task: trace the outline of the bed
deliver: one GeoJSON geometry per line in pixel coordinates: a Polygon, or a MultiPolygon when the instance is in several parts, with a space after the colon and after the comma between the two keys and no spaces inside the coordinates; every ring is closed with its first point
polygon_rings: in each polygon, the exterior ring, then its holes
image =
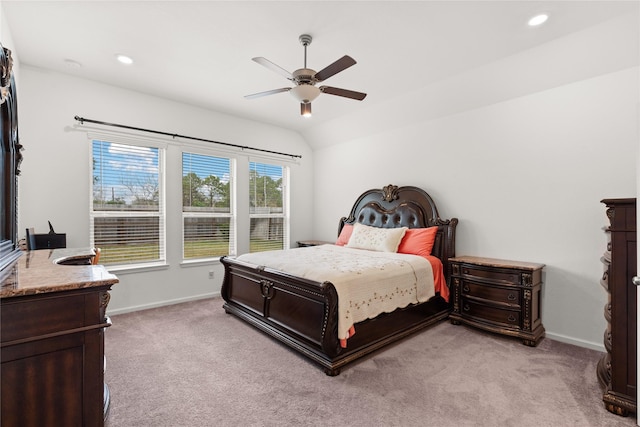
{"type": "MultiPolygon", "coordinates": [[[[403,259],[395,263],[404,265],[409,258],[423,268],[428,263],[434,274],[427,279],[432,285],[439,275],[445,286],[427,293],[425,302],[412,303],[366,320],[359,320],[350,327],[348,338],[339,335],[345,326],[344,307],[339,309],[338,287],[339,276],[330,276],[338,280],[325,280],[318,277],[312,278],[261,262],[247,261],[244,256],[220,258],[225,270],[221,293],[224,300],[223,308],[228,313],[238,317],[323,367],[326,374],[332,376],[338,375],[343,367],[377,350],[447,318],[451,310],[451,304],[446,300],[451,273],[448,259],[455,256],[455,231],[458,220],[454,218],[446,220],[440,218],[435,203],[425,191],[417,187],[388,185],[383,188],[365,191],[355,202],[348,217],[339,219],[337,243],[344,244],[344,252],[339,252],[337,256],[351,260],[349,251],[371,253],[358,247],[349,248],[355,238],[347,236],[347,231],[355,234],[364,230],[396,235],[421,232],[428,229],[434,232],[433,245],[430,253],[435,260],[425,261],[428,257],[392,254],[403,259]]],[[[330,258],[330,253],[342,250],[336,245],[321,247],[298,248],[279,251],[282,258],[312,258],[319,254],[330,258]]],[[[417,273],[414,267],[414,277],[425,276],[417,273]]]]}

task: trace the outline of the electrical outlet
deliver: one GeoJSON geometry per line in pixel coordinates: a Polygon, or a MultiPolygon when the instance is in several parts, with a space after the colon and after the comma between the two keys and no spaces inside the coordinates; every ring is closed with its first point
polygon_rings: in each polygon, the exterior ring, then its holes
{"type": "Polygon", "coordinates": [[[214,279],[214,272],[215,271],[211,270],[209,272],[209,277],[210,279],[214,279]]]}

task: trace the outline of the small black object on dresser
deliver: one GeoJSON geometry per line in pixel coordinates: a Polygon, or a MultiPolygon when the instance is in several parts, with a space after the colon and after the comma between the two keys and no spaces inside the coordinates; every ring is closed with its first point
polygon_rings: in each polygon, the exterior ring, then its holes
{"type": "Polygon", "coordinates": [[[333,244],[334,242],[325,241],[317,240],[300,240],[302,241],[297,241],[298,248],[299,247],[305,247],[316,246],[326,244],[333,244]]]}
{"type": "Polygon", "coordinates": [[[453,324],[463,323],[492,332],[520,338],[525,345],[536,346],[545,334],[541,319],[541,293],[543,264],[467,256],[449,258],[452,267],[451,284],[451,291],[453,303],[453,311],[450,315],[450,319],[453,324]]]}
{"type": "Polygon", "coordinates": [[[605,229],[609,238],[606,250],[601,260],[604,264],[604,273],[600,282],[608,294],[608,300],[604,310],[604,315],[607,322],[604,338],[606,353],[600,360],[597,366],[598,380],[604,389],[603,400],[608,411],[625,417],[631,412],[637,412],[636,366],[637,320],[637,289],[633,278],[637,273],[636,210],[636,198],[606,199],[600,201],[607,206],[606,214],[611,225],[605,229]]]}

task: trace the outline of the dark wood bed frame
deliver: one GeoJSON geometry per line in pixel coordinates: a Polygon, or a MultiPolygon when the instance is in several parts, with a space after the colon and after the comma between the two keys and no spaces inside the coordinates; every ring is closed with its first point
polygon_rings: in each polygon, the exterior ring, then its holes
{"type": "MultiPolygon", "coordinates": [[[[331,282],[321,283],[290,275],[284,272],[245,263],[229,257],[220,259],[226,270],[221,292],[225,311],[242,319],[321,365],[327,375],[338,375],[342,367],[374,351],[448,317],[452,306],[437,295],[424,303],[404,308],[355,324],[356,334],[348,340],[347,348],[341,348],[337,335],[337,294],[331,282]]],[[[374,189],[364,192],[356,201],[348,217],[340,218],[338,232],[347,224],[358,222],[368,225],[387,228],[406,226],[412,228],[439,226],[432,254],[442,260],[447,286],[450,281],[450,271],[449,258],[455,257],[455,231],[458,219],[442,220],[432,199],[426,192],[416,187],[388,185],[382,189],[374,189]]]]}

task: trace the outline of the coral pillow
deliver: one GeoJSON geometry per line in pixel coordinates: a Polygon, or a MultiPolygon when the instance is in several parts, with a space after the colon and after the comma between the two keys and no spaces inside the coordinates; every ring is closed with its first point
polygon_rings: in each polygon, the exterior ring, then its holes
{"type": "Polygon", "coordinates": [[[435,241],[436,234],[438,230],[437,226],[432,227],[408,229],[398,248],[398,253],[412,254],[425,257],[430,255],[435,241]]]}
{"type": "Polygon", "coordinates": [[[397,252],[398,247],[408,227],[392,228],[382,228],[370,226],[355,222],[352,234],[346,246],[352,248],[369,250],[383,252],[397,252]]]}
{"type": "Polygon", "coordinates": [[[353,231],[353,225],[351,224],[345,224],[342,229],[339,236],[337,241],[336,241],[335,245],[341,246],[345,246],[348,242],[351,235],[353,231]]]}

